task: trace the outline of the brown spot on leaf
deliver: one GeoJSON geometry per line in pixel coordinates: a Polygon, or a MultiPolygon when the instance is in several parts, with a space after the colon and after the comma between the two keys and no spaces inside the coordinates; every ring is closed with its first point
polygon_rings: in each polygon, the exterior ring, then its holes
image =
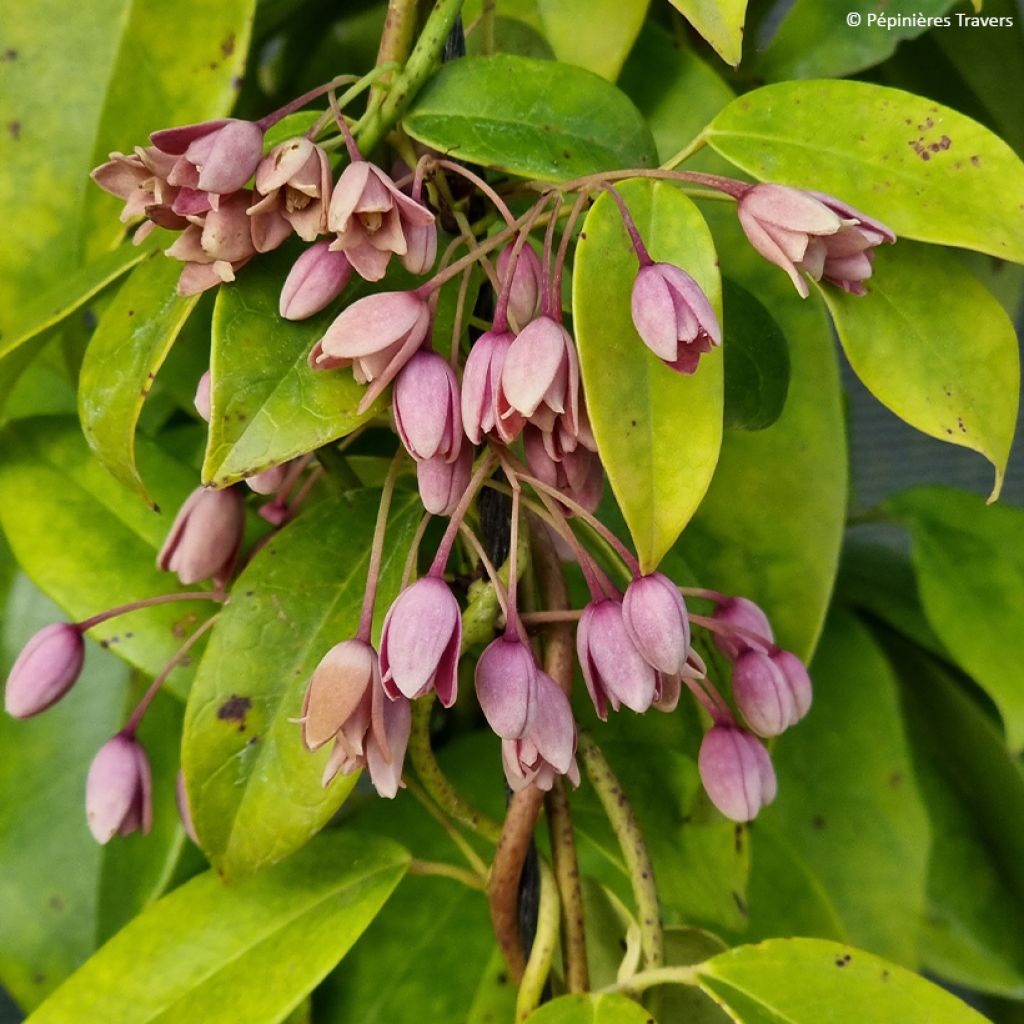
{"type": "Polygon", "coordinates": [[[981,163],[981,158],[977,155],[973,155],[970,159],[973,166],[978,167],[981,163]]]}
{"type": "Polygon", "coordinates": [[[235,46],[235,37],[234,33],[231,33],[223,39],[220,44],[220,50],[224,57],[228,57],[234,52],[235,46]]]}
{"type": "Polygon", "coordinates": [[[234,722],[238,723],[240,733],[245,730],[247,713],[251,706],[251,698],[232,694],[217,710],[217,717],[223,721],[234,722]]]}
{"type": "Polygon", "coordinates": [[[15,142],[19,141],[21,136],[21,122],[17,120],[8,123],[8,130],[11,137],[15,142]]]}

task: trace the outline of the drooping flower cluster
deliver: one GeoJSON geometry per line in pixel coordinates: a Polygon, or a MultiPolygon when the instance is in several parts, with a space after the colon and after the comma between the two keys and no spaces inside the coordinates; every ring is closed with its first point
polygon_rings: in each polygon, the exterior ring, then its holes
{"type": "MultiPolygon", "coordinates": [[[[811,704],[811,681],[801,660],[776,645],[765,613],[750,601],[705,590],[685,591],[661,572],[642,573],[631,551],[593,516],[602,498],[604,474],[588,413],[575,340],[563,320],[562,279],[576,217],[601,189],[611,192],[639,265],[630,296],[638,359],[645,345],[670,370],[691,376],[724,340],[718,316],[702,286],[685,268],[652,259],[610,172],[546,192],[517,219],[491,185],[466,168],[429,153],[399,182],[364,158],[332,99],[333,114],[349,157],[338,175],[331,143],[316,141],[326,121],[267,150],[266,132],[279,118],[332,89],[332,82],[257,122],[228,118],[159,131],[130,155],[116,153],[92,174],[98,186],[123,200],[122,222],[143,218],[135,242],[159,227],[179,233],[166,253],[184,262],[178,291],[190,295],[228,281],[254,256],[277,249],[293,235],[308,244],[284,280],[278,304],[282,319],[303,320],[331,306],[355,275],[372,284],[385,280],[394,255],[412,276],[434,275],[412,290],[375,290],[342,309],[309,352],[310,371],[348,372],[365,387],[359,411],[366,412],[389,388],[397,443],[413,461],[424,509],[451,519],[428,573],[405,583],[384,617],[378,648],[370,642],[381,552],[397,460],[384,490],[359,630],[326,651],[308,681],[301,718],[301,738],[311,752],[330,746],[322,782],[366,768],[379,793],[392,798],[399,790],[414,721],[412,702],[433,696],[447,709],[457,702],[464,615],[445,574],[455,540],[463,532],[476,546],[503,611],[503,629],[477,656],[473,680],[480,712],[498,738],[508,786],[550,788],[561,775],[578,785],[577,727],[564,670],[545,665],[539,653],[547,625],[578,619],[575,653],[598,720],[620,710],[673,712],[685,687],[702,707],[707,726],[697,763],[710,800],[728,817],[746,822],[775,797],[775,775],[764,743],[802,719],[811,704]],[[585,608],[519,609],[519,535],[543,536],[558,554],[579,564],[591,594],[585,608]],[[467,225],[439,259],[431,176],[448,172],[466,177],[506,221],[478,238],[467,225]],[[462,356],[465,312],[460,296],[449,353],[434,347],[438,289],[481,265],[494,287],[491,320],[462,356]],[[465,517],[483,486],[512,490],[511,549],[503,582],[465,517]],[[730,668],[729,700],[713,683],[694,645],[694,627],[706,630],[730,668]],[[582,520],[618,554],[624,586],[619,587],[578,539],[572,520],[582,520]],[[685,595],[714,604],[710,618],[689,611],[685,595]],[[578,193],[555,248],[564,194],[578,193]],[[531,234],[544,216],[548,221],[542,245],[531,234]]],[[[174,593],[109,610],[83,622],[51,625],[31,639],[10,672],[4,702],[10,715],[23,719],[48,709],[69,691],[83,668],[85,632],[97,623],[147,604],[180,599],[221,599],[241,558],[246,524],[244,487],[197,489],[180,508],[157,562],[187,585],[212,580],[214,592],[174,593]]],[[[864,295],[876,245],[896,241],[890,229],[831,196],[768,183],[754,185],[691,172],[663,171],[659,176],[718,189],[736,198],[740,224],[757,252],[786,271],[802,297],[810,293],[806,277],[864,295]]],[[[156,689],[213,619],[192,636],[143,698],[128,724],[99,750],[89,773],[86,803],[89,826],[99,841],[151,826],[151,770],[135,731],[156,689]]],[[[253,471],[247,488],[270,499],[258,511],[276,530],[294,517],[320,474],[306,455],[253,471]]],[[[196,388],[195,410],[208,423],[228,400],[207,371],[196,388]]],[[[195,836],[182,779],[176,793],[185,828],[195,836]]]]}

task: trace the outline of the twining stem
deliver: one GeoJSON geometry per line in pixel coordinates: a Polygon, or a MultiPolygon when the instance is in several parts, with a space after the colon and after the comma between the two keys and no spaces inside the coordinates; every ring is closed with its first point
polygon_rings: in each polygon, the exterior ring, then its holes
{"type": "Polygon", "coordinates": [[[482,53],[487,56],[493,55],[495,51],[495,29],[497,0],[483,0],[480,21],[482,36],[482,53]]]}
{"type": "Polygon", "coordinates": [[[437,0],[431,13],[402,71],[396,75],[386,96],[369,114],[362,126],[359,141],[364,152],[370,153],[398,120],[430,74],[460,11],[463,0],[437,0]]]}
{"type": "Polygon", "coordinates": [[[686,160],[705,146],[707,141],[706,130],[702,130],[694,139],[661,165],[664,168],[673,168],[686,160]]]}
{"type": "Polygon", "coordinates": [[[485,890],[485,882],[478,874],[458,866],[440,862],[436,862],[414,859],[409,863],[408,872],[411,875],[446,877],[457,881],[471,888],[481,891],[485,890]]]}
{"type": "Polygon", "coordinates": [[[511,976],[517,983],[523,978],[525,961],[519,935],[518,920],[518,904],[519,888],[523,865],[530,847],[534,828],[543,800],[544,793],[535,786],[529,785],[512,796],[507,809],[489,879],[488,898],[493,929],[511,976]]]}
{"type": "Polygon", "coordinates": [[[652,863],[630,802],[600,749],[589,734],[581,730],[579,736],[579,751],[587,774],[611,824],[623,854],[637,907],[644,966],[649,969],[661,967],[663,963],[663,935],[652,863]]]}
{"type": "Polygon", "coordinates": [[[409,777],[403,780],[406,788],[446,833],[465,858],[471,869],[483,882],[487,876],[487,866],[466,839],[417,782],[409,777]]]}
{"type": "Polygon", "coordinates": [[[541,1001],[558,938],[559,922],[559,898],[553,875],[546,862],[542,858],[539,862],[540,872],[540,889],[537,924],[529,958],[526,964],[517,995],[515,1021],[519,1024],[528,1018],[541,1001]]]}
{"type": "MultiPolygon", "coordinates": [[[[417,0],[389,0],[376,61],[377,66],[393,63],[400,67],[407,59],[411,49],[416,26],[417,8],[417,0]]],[[[368,103],[368,109],[373,109],[383,101],[383,91],[376,87],[371,91],[368,103]]]]}
{"type": "Polygon", "coordinates": [[[583,614],[583,609],[563,609],[559,610],[549,610],[537,612],[522,612],[521,619],[524,625],[544,625],[568,623],[579,621],[583,614]]]}
{"type": "Polygon", "coordinates": [[[462,176],[473,184],[491,200],[508,226],[514,223],[515,219],[504,200],[486,181],[472,171],[453,161],[445,159],[433,159],[432,164],[462,176]]]}
{"type": "MultiPolygon", "coordinates": [[[[606,171],[560,183],[556,186],[562,193],[582,189],[598,189],[606,183],[633,178],[644,178],[677,182],[704,186],[737,198],[751,187],[748,183],[735,179],[698,172],[682,171],[660,168],[635,168],[615,171],[606,171]]],[[[538,189],[551,189],[550,183],[538,180],[526,183],[538,189]]]]}
{"type": "Polygon", "coordinates": [[[589,988],[584,915],[578,864],[571,813],[564,779],[557,778],[545,799],[546,814],[548,821],[554,871],[561,902],[563,939],[563,959],[568,993],[585,992],[589,988]]]}
{"type": "Polygon", "coordinates": [[[502,826],[491,818],[475,809],[454,789],[435,758],[430,742],[429,722],[435,696],[431,694],[412,702],[412,726],[408,750],[411,762],[425,790],[445,813],[471,830],[493,842],[499,842],[502,834],[502,826]]]}

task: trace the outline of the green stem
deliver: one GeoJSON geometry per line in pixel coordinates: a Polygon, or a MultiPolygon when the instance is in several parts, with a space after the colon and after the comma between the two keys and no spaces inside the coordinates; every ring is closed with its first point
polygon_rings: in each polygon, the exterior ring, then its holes
{"type": "Polygon", "coordinates": [[[468,862],[472,871],[482,879],[487,877],[487,866],[466,839],[441,811],[419,784],[410,778],[403,779],[406,787],[418,802],[446,833],[468,862]]]}
{"type": "Polygon", "coordinates": [[[631,994],[636,994],[653,987],[666,984],[674,984],[695,985],[699,984],[699,978],[698,965],[662,967],[637,973],[623,983],[609,986],[599,991],[606,993],[615,992],[625,992],[631,994]]]}
{"type": "Polygon", "coordinates": [[[574,832],[566,785],[563,779],[556,777],[552,789],[545,798],[546,815],[548,820],[553,864],[562,909],[563,953],[567,992],[572,993],[588,991],[589,985],[583,902],[574,832]]]}
{"type": "Polygon", "coordinates": [[[517,994],[515,1021],[519,1024],[527,1019],[540,1003],[551,967],[554,951],[557,945],[560,915],[558,893],[552,872],[545,861],[540,860],[540,889],[537,926],[530,953],[517,994]]]}
{"type": "Polygon", "coordinates": [[[496,0],[483,0],[480,18],[480,25],[482,36],[482,53],[488,57],[495,53],[496,46],[495,42],[496,0]]]}
{"type": "Polygon", "coordinates": [[[673,156],[661,165],[664,168],[673,168],[686,160],[706,145],[707,141],[706,130],[705,128],[688,144],[673,156]]]}
{"type": "Polygon", "coordinates": [[[501,836],[501,827],[497,822],[475,809],[456,792],[438,764],[430,743],[429,722],[435,696],[432,694],[412,702],[412,727],[408,749],[411,762],[425,790],[445,813],[471,830],[493,842],[498,842],[501,836]]]}
{"type": "MultiPolygon", "coordinates": [[[[416,26],[417,0],[389,0],[376,63],[380,65],[394,63],[399,66],[405,63],[409,55],[416,26]]],[[[369,98],[368,109],[372,109],[382,102],[384,91],[374,86],[369,98]]]]}
{"type": "Polygon", "coordinates": [[[440,862],[436,862],[414,859],[409,863],[408,871],[410,875],[445,877],[458,881],[468,887],[484,892],[485,884],[482,878],[473,872],[455,865],[440,862]]]}
{"type": "Polygon", "coordinates": [[[581,730],[579,734],[579,750],[585,769],[615,833],[624,857],[637,908],[644,966],[649,969],[660,968],[663,963],[663,935],[653,868],[648,851],[630,802],[600,749],[588,733],[581,730]]]}
{"type": "Polygon", "coordinates": [[[401,116],[432,72],[445,41],[460,11],[463,0],[437,0],[404,68],[395,78],[387,95],[364,121],[359,137],[360,146],[367,155],[376,147],[401,116]]]}

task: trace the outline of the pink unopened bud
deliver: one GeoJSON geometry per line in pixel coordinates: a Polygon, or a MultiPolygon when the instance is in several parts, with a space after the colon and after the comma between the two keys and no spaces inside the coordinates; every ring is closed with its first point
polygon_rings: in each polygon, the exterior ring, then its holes
{"type": "Polygon", "coordinates": [[[506,415],[517,413],[546,432],[551,430],[559,414],[566,414],[572,434],[578,430],[579,404],[579,363],[573,340],[563,326],[548,316],[541,316],[531,322],[514,340],[506,354],[502,370],[500,400],[509,411],[506,415]]]}
{"type": "Polygon", "coordinates": [[[761,808],[774,800],[777,790],[775,773],[767,750],[754,736],[734,726],[717,725],[705,734],[699,751],[698,764],[701,779],[710,799],[722,814],[736,822],[746,822],[755,818],[761,808]]]}
{"type": "Polygon", "coordinates": [[[772,184],[759,184],[749,188],[740,196],[737,207],[740,223],[750,242],[764,258],[784,269],[803,298],[810,292],[801,271],[818,280],[825,279],[854,294],[864,294],[863,281],[871,277],[874,246],[884,243],[894,243],[897,237],[888,227],[827,194],[772,184]]]}
{"type": "Polygon", "coordinates": [[[506,356],[514,338],[513,333],[489,331],[481,336],[473,345],[466,360],[463,376],[461,399],[462,421],[467,436],[474,445],[480,444],[484,435],[492,434],[505,445],[511,443],[521,431],[525,422],[524,418],[506,405],[501,405],[501,377],[506,356]]]}
{"type": "Polygon", "coordinates": [[[464,445],[457,458],[452,463],[439,456],[418,463],[416,468],[419,494],[425,509],[433,515],[451,516],[470,482],[472,473],[473,451],[468,445],[464,445]]]}
{"type": "Polygon", "coordinates": [[[405,235],[407,246],[407,251],[401,258],[402,265],[409,272],[416,275],[423,275],[429,272],[435,263],[437,252],[437,232],[436,225],[432,222],[424,225],[416,224],[407,224],[405,228],[405,235]]]}
{"type": "Polygon", "coordinates": [[[680,673],[686,664],[690,645],[690,627],[686,607],[679,590],[667,577],[660,573],[635,577],[626,590],[622,604],[623,621],[628,635],[643,658],[655,669],[670,676],[680,673]]]}
{"type": "Polygon", "coordinates": [[[86,810],[89,827],[95,839],[102,844],[109,842],[115,834],[127,835],[138,830],[147,835],[152,825],[151,775],[148,759],[141,745],[131,736],[119,732],[99,750],[90,767],[86,785],[86,810]]]}
{"type": "Polygon", "coordinates": [[[207,370],[203,374],[198,383],[194,399],[194,405],[197,412],[204,421],[209,423],[211,418],[211,394],[212,384],[211,371],[207,370]]]}
{"type": "Polygon", "coordinates": [[[402,367],[421,346],[430,329],[431,313],[428,304],[414,292],[385,292],[364,297],[342,311],[310,353],[310,364],[315,370],[352,366],[355,379],[361,383],[376,382],[360,403],[360,410],[366,408],[397,374],[402,367]]]}
{"type": "Polygon", "coordinates": [[[200,488],[192,493],[180,510],[157,559],[157,568],[177,573],[182,584],[189,585],[208,579],[227,579],[241,546],[244,528],[244,505],[240,489],[232,487],[222,490],[200,488]]]}
{"type": "Polygon", "coordinates": [[[348,284],[352,274],[352,267],[344,253],[330,251],[328,240],[321,240],[308,248],[300,255],[292,266],[282,288],[279,303],[279,312],[284,319],[295,321],[303,320],[319,312],[337,298],[348,284]]]}
{"type": "Polygon", "coordinates": [[[80,674],[84,659],[84,640],[77,626],[67,623],[58,623],[46,626],[33,635],[18,656],[8,676],[5,692],[5,709],[13,718],[24,719],[40,713],[59,701],[71,688],[80,674]]]}
{"type": "Polygon", "coordinates": [[[761,608],[753,602],[743,597],[731,597],[719,604],[713,614],[714,620],[728,627],[735,627],[737,631],[726,635],[715,632],[714,637],[715,646],[730,660],[734,660],[741,654],[752,647],[756,649],[758,645],[754,637],[762,639],[761,647],[770,647],[775,639],[769,620],[761,608]]]}
{"type": "Polygon", "coordinates": [[[457,697],[457,672],[462,633],[461,610],[448,585],[436,576],[425,576],[402,591],[389,610],[382,629],[380,664],[385,692],[393,700],[401,696],[414,699],[434,690],[443,706],[451,707],[457,697]]]}
{"type": "Polygon", "coordinates": [[[638,713],[647,712],[654,700],[657,682],[655,670],[646,662],[631,640],[624,622],[621,602],[605,598],[587,605],[580,620],[577,632],[577,653],[587,688],[598,715],[602,720],[606,720],[609,703],[616,712],[622,704],[638,713]]]}
{"type": "Polygon", "coordinates": [[[358,639],[351,639],[337,644],[328,651],[312,674],[305,696],[302,715],[303,741],[309,751],[316,750],[336,737],[355,719],[361,719],[354,735],[349,737],[351,746],[362,754],[362,735],[369,724],[369,708],[371,691],[374,685],[380,685],[380,674],[376,652],[369,644],[358,639]]]}
{"type": "Polygon", "coordinates": [[[523,737],[532,727],[536,713],[538,669],[532,651],[517,637],[504,634],[486,647],[478,660],[475,672],[476,693],[482,711],[493,731],[503,739],[511,740],[523,737]]]}
{"type": "Polygon", "coordinates": [[[377,166],[365,161],[353,161],[343,171],[333,191],[328,216],[328,228],[338,236],[331,246],[345,253],[358,273],[367,280],[374,281],[383,278],[392,254],[403,256],[408,252],[407,228],[426,227],[434,224],[434,217],[426,208],[400,191],[388,175],[377,166]]]}
{"type": "MultiPolygon", "coordinates": [[[[508,312],[517,329],[522,330],[539,314],[543,300],[544,284],[542,263],[533,249],[527,242],[521,249],[512,279],[508,304],[508,312]]],[[[497,265],[497,274],[500,285],[504,287],[507,280],[514,245],[508,245],[499,255],[497,265]]]]}
{"type": "Polygon", "coordinates": [[[537,670],[537,710],[533,723],[524,737],[515,739],[502,739],[502,757],[506,778],[512,791],[519,791],[531,784],[544,791],[550,790],[557,775],[566,775],[574,785],[579,785],[580,778],[575,756],[577,736],[575,724],[568,699],[558,685],[547,673],[537,670]]]}
{"type": "Polygon", "coordinates": [[[682,269],[669,264],[657,263],[641,267],[632,289],[632,317],[638,333],[647,346],[669,367],[683,374],[695,374],[701,356],[722,343],[722,337],[720,325],[708,299],[696,281],[682,269]]]}
{"type": "Polygon", "coordinates": [[[760,651],[749,649],[737,658],[733,667],[732,680],[733,697],[746,723],[753,732],[762,737],[778,736],[797,720],[797,715],[794,696],[782,671],[768,655],[760,651]]]}
{"type": "Polygon", "coordinates": [[[795,711],[794,723],[805,716],[811,707],[813,696],[812,683],[804,663],[794,654],[788,651],[777,649],[769,655],[772,661],[782,673],[792,694],[795,711]]]}
{"type": "Polygon", "coordinates": [[[398,374],[393,393],[393,411],[399,436],[410,455],[418,462],[439,457],[449,462],[454,462],[462,449],[462,422],[459,384],[454,372],[444,358],[432,351],[419,351],[411,357],[398,374]]]}

